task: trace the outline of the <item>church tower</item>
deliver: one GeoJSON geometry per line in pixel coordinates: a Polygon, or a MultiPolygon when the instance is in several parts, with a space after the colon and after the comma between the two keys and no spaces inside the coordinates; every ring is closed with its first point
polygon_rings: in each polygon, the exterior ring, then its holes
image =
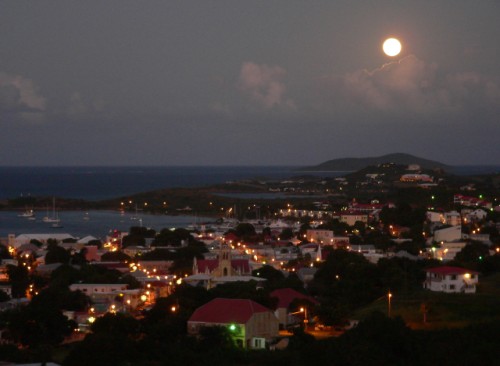
{"type": "Polygon", "coordinates": [[[233,274],[231,259],[231,249],[230,245],[223,243],[225,244],[222,244],[219,251],[218,266],[215,276],[219,277],[226,276],[232,276],[233,274]]]}

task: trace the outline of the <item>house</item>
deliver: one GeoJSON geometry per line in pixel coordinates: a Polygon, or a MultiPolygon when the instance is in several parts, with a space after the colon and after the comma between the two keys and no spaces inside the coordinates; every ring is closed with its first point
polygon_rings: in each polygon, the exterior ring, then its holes
{"type": "Polygon", "coordinates": [[[432,291],[450,293],[475,293],[478,282],[478,272],[472,271],[464,268],[448,266],[438,267],[426,269],[426,278],[423,284],[423,287],[432,291]]]}
{"type": "Polygon", "coordinates": [[[250,349],[264,349],[267,343],[279,335],[279,323],[272,311],[261,305],[249,299],[234,299],[216,298],[195,310],[187,323],[189,335],[199,335],[201,328],[215,326],[226,327],[229,331],[236,344],[240,347],[250,349]]]}
{"type": "Polygon", "coordinates": [[[340,221],[352,226],[358,221],[360,221],[366,224],[368,221],[368,215],[367,213],[353,210],[347,210],[349,211],[342,212],[340,216],[340,221]]]}
{"type": "Polygon", "coordinates": [[[319,303],[312,297],[301,293],[293,289],[289,288],[284,288],[282,289],[278,289],[271,292],[270,296],[278,299],[278,304],[276,309],[275,314],[279,322],[280,328],[285,329],[289,325],[294,323],[294,318],[290,311],[290,305],[294,300],[303,301],[315,305],[319,303]]]}

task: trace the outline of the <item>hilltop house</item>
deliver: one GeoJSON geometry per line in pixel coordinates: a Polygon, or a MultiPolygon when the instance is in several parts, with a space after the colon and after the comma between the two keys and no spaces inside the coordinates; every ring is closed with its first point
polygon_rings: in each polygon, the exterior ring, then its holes
{"type": "Polygon", "coordinates": [[[426,269],[426,279],[423,284],[424,288],[433,291],[449,293],[475,293],[478,282],[478,272],[458,267],[446,266],[442,267],[437,267],[426,269]]]}
{"type": "Polygon", "coordinates": [[[198,335],[202,327],[220,326],[228,329],[234,341],[239,347],[253,349],[264,349],[269,341],[278,336],[279,332],[278,320],[271,310],[249,299],[231,299],[217,298],[196,309],[188,321],[188,333],[192,335],[198,335]]]}

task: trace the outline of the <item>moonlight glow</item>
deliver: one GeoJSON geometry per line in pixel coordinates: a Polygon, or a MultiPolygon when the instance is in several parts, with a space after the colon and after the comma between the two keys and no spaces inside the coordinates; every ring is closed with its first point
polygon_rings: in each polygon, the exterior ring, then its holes
{"type": "Polygon", "coordinates": [[[397,56],[401,51],[401,45],[400,41],[394,38],[390,38],[386,40],[385,40],[383,44],[383,50],[385,54],[391,57],[397,56]]]}

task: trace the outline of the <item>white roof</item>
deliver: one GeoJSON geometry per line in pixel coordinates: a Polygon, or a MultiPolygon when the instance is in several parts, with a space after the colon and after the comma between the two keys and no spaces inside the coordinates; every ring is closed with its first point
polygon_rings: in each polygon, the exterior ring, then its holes
{"type": "Polygon", "coordinates": [[[82,238],[80,239],[76,242],[86,244],[93,240],[99,240],[93,236],[89,235],[82,238]]]}
{"type": "Polygon", "coordinates": [[[55,239],[60,240],[70,238],[74,238],[71,234],[67,233],[52,233],[48,234],[21,234],[15,238],[17,239],[15,240],[24,239],[30,239],[42,240],[55,239]]]}

